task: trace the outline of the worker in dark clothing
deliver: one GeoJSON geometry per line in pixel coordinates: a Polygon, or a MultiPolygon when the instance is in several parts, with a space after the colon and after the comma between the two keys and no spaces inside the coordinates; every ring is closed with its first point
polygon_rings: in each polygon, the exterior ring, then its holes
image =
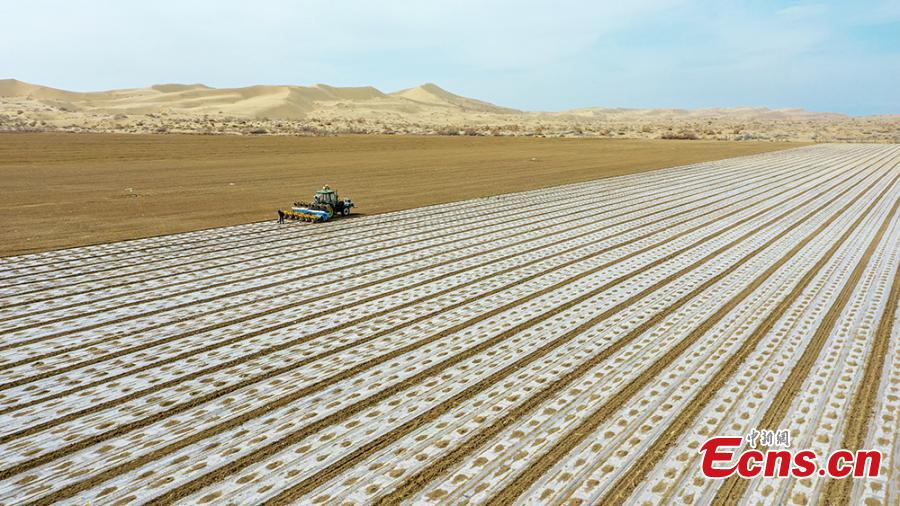
{"type": "Polygon", "coordinates": [[[278,223],[281,224],[285,223],[285,215],[283,211],[279,209],[277,212],[278,212],[279,219],[278,217],[278,223]]]}

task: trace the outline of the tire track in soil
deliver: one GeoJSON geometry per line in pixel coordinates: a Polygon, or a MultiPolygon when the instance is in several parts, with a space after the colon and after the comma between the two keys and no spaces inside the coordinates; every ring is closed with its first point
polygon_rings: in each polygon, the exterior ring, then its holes
{"type": "MultiPolygon", "coordinates": [[[[333,294],[325,294],[305,300],[276,307],[265,311],[244,316],[238,319],[218,323],[158,340],[119,350],[111,354],[97,356],[87,361],[71,364],[66,367],[44,372],[37,375],[22,378],[0,385],[0,390],[4,390],[91,365],[187,337],[193,336],[198,333],[210,331],[264,316],[296,306],[330,298],[333,294]]],[[[527,254],[548,247],[539,246],[522,252],[512,254],[477,265],[464,268],[427,280],[423,280],[419,282],[381,294],[340,306],[336,309],[346,309],[360,305],[407,290],[492,264],[505,261],[517,256],[527,254]]],[[[181,322],[183,318],[173,321],[145,327],[140,330],[75,345],[10,363],[2,364],[0,371],[89,347],[94,346],[103,342],[153,330],[181,322]]],[[[492,253],[509,247],[543,239],[542,236],[508,245],[501,246],[460,259],[450,259],[443,262],[433,264],[415,270],[359,285],[352,289],[361,289],[409,275],[457,262],[492,253]]],[[[592,230],[568,238],[575,239],[589,235],[601,233],[611,228],[632,222],[641,220],[651,216],[707,199],[716,195],[732,192],[732,188],[663,209],[639,216],[614,224],[609,225],[599,230],[592,230]]],[[[264,332],[275,330],[323,316],[333,311],[334,307],[268,328],[264,332]]],[[[228,345],[239,340],[260,335],[255,332],[230,339],[216,345],[210,345],[216,347],[228,345]]],[[[607,236],[582,246],[590,246],[642,227],[638,225],[626,231],[607,236]]],[[[696,211],[696,209],[689,208],[682,211],[653,221],[647,226],[681,215],[696,211]]],[[[98,324],[98,327],[122,322],[132,318],[132,316],[117,320],[98,324]]],[[[227,307],[209,311],[198,316],[205,316],[229,310],[227,307]]],[[[571,227],[557,233],[562,233],[582,227],[588,227],[593,224],[588,223],[571,227]]],[[[58,335],[49,335],[36,338],[32,341],[37,341],[59,337],[58,335]]],[[[625,212],[608,218],[611,219],[645,210],[641,210],[625,212]]],[[[151,315],[157,312],[167,311],[174,308],[165,308],[156,311],[139,315],[141,317],[151,315]]],[[[727,196],[706,204],[706,206],[728,200],[727,196]]],[[[82,328],[65,332],[69,333],[86,330],[82,328]]],[[[0,351],[14,346],[0,346],[0,351]]],[[[255,287],[241,292],[242,293],[258,289],[255,287]]],[[[209,351],[206,347],[196,352],[209,351]]],[[[16,346],[28,344],[20,341],[16,346]]],[[[535,262],[530,262],[519,266],[529,265],[535,262]]],[[[635,241],[629,241],[621,245],[629,244],[635,241]]],[[[187,319],[196,318],[196,314],[187,319]]],[[[384,315],[380,312],[377,316],[384,315]]],[[[194,303],[185,303],[189,305],[194,303]]]]}
{"type": "MultiPolygon", "coordinates": [[[[871,420],[874,414],[881,378],[888,352],[889,343],[893,330],[894,319],[900,298],[900,265],[895,273],[887,303],[875,335],[872,351],[868,360],[862,381],[848,413],[848,417],[843,436],[841,448],[854,452],[863,449],[871,420]]],[[[854,480],[828,478],[819,498],[827,505],[851,504],[851,496],[854,480]]]]}
{"type": "MultiPolygon", "coordinates": [[[[373,318],[384,316],[387,312],[381,312],[375,315],[364,316],[332,328],[326,329],[223,363],[135,392],[111,401],[94,405],[87,409],[71,413],[50,421],[29,426],[25,429],[0,437],[0,443],[5,443],[16,438],[25,437],[46,429],[104,409],[111,408],[137,398],[247,361],[294,346],[303,342],[332,333],[373,318]]],[[[221,389],[183,404],[175,406],[164,413],[166,417],[171,416],[204,402],[229,394],[238,389],[318,360],[383,336],[419,321],[423,321],[438,314],[490,296],[554,271],[562,267],[552,267],[494,289],[486,293],[475,296],[381,331],[369,337],[279,368],[266,371],[264,374],[249,378],[235,386],[221,389]]],[[[158,362],[114,376],[108,377],[91,384],[83,385],[24,404],[0,410],[0,415],[39,403],[45,402],[152,368],[165,364],[158,362]]],[[[551,287],[509,303],[488,313],[480,315],[454,327],[455,331],[475,324],[502,312],[545,294],[551,287]]],[[[591,271],[560,282],[559,286],[573,282],[591,273],[641,254],[677,238],[673,237],[648,246],[612,261],[591,271]]],[[[659,230],[648,232],[631,240],[582,256],[567,263],[563,267],[575,264],[658,234],[659,230]]],[[[483,276],[473,281],[478,282],[546,260],[544,257],[483,276]]],[[[451,287],[440,292],[405,303],[390,311],[420,303],[424,301],[458,289],[458,287],[451,287]]],[[[684,224],[733,205],[729,204],[681,221],[677,225],[684,224]]],[[[650,223],[636,226],[602,240],[655,224],[675,216],[671,215],[650,223]]],[[[783,204],[777,203],[739,222],[748,221],[783,204]]],[[[712,224],[702,223],[682,232],[679,236],[687,235],[712,224]]],[[[718,221],[746,210],[753,206],[739,208],[716,219],[718,221]]],[[[583,245],[579,245],[563,250],[562,254],[587,247],[600,241],[583,245]]],[[[195,354],[195,350],[163,361],[167,363],[195,354]]],[[[432,342],[436,338],[426,338],[412,348],[408,348],[406,352],[432,342]]],[[[826,180],[813,186],[809,190],[817,188],[831,180],[826,180]]],[[[754,204],[758,205],[777,197],[770,197],[754,204]]],[[[851,179],[859,174],[861,170],[846,178],[851,179]]],[[[233,340],[247,339],[246,334],[233,340]]],[[[823,195],[839,185],[832,185],[823,195]]],[[[697,210],[691,209],[677,214],[683,214],[697,210]]],[[[788,199],[789,201],[803,196],[799,195],[788,199]]],[[[381,361],[389,361],[393,357],[388,357],[381,361]]],[[[680,254],[676,252],[669,256],[680,254]]]]}
{"type": "MultiPolygon", "coordinates": [[[[272,500],[273,505],[294,500],[356,464],[370,453],[386,446],[407,434],[422,424],[430,422],[466,400],[476,395],[509,374],[524,367],[574,338],[586,330],[636,302],[761,231],[771,225],[779,222],[794,211],[790,210],[755,228],[696,262],[692,263],[560,337],[549,342],[513,363],[503,368],[388,433],[368,443],[319,473],[288,489],[272,500]]],[[[162,504],[176,501],[273,454],[296,442],[329,426],[342,422],[351,416],[406,389],[411,387],[451,366],[468,359],[515,334],[556,314],[594,296],[632,277],[634,273],[614,280],[572,301],[556,311],[522,323],[472,348],[461,352],[451,359],[431,367],[381,392],[298,430],[279,440],[275,441],[163,495],[152,502],[162,504]]],[[[863,181],[863,179],[832,198],[804,218],[775,237],[780,238],[829,205],[863,181]]],[[[659,264],[713,238],[710,236],[664,258],[659,264]]],[[[755,255],[755,251],[728,269],[735,269],[755,255]]],[[[728,270],[703,284],[715,284],[728,270]]],[[[617,350],[626,345],[623,341],[612,345],[617,350]]],[[[722,235],[731,229],[722,229],[713,236],[722,235]]],[[[758,213],[747,218],[747,222],[757,217],[758,213]]],[[[656,317],[651,317],[651,327],[656,317]]]]}
{"type": "MultiPolygon", "coordinates": [[[[698,339],[807,244],[815,238],[881,180],[886,174],[875,181],[810,234],[706,320],[636,378],[592,413],[582,424],[570,431],[555,445],[527,468],[490,500],[490,504],[511,504],[541,476],[621,407],[698,339]]],[[[695,297],[781,238],[794,228],[812,217],[826,207],[829,202],[770,240],[722,273],[699,286],[631,331],[614,344],[580,365],[576,369],[555,381],[501,418],[474,435],[465,442],[406,480],[392,492],[382,497],[379,504],[394,504],[408,498],[449,469],[468,454],[484,445],[508,426],[566,388],[574,381],[621,349],[695,297]]],[[[621,502],[607,502],[605,497],[601,504],[617,504],[621,502]]]]}
{"type": "MultiPolygon", "coordinates": [[[[295,431],[287,436],[255,451],[158,498],[160,502],[169,502],[188,495],[201,488],[307,436],[363,410],[370,406],[420,382],[424,379],[473,356],[529,326],[539,323],[618,284],[727,232],[731,228],[721,230],[627,275],[622,276],[569,302],[485,341],[364,400],[295,431]]],[[[37,499],[31,504],[47,504],[65,499],[114,477],[137,468],[196,442],[235,427],[365,370],[428,343],[421,342],[391,352],[373,360],[350,369],[231,419],[136,458],[81,481],[66,486],[46,496],[37,499]]],[[[737,239],[673,274],[604,314],[606,318],[649,293],[656,290],[773,224],[795,212],[791,209],[744,234],[737,239]]],[[[102,441],[131,431],[133,427],[127,425],[106,433],[0,471],[1,480],[102,441]]],[[[804,222],[863,182],[865,178],[838,193],[805,217],[804,222]]],[[[773,205],[735,223],[732,228],[754,219],[784,203],[773,205]]],[[[427,338],[429,343],[468,325],[468,322],[427,338]]],[[[564,343],[558,339],[541,348],[541,356],[564,343]]],[[[447,410],[458,401],[455,397],[432,409],[441,408],[447,410]]],[[[839,182],[807,202],[826,194],[843,183],[839,182]]],[[[542,295],[558,288],[561,283],[542,291],[542,295]]],[[[802,221],[793,225],[780,236],[799,225],[802,221]]],[[[489,377],[500,380],[499,372],[489,377]]],[[[489,385],[481,382],[482,389],[489,385]]],[[[530,354],[531,360],[539,358],[530,354]]],[[[583,273],[579,278],[589,274],[583,273]]]]}

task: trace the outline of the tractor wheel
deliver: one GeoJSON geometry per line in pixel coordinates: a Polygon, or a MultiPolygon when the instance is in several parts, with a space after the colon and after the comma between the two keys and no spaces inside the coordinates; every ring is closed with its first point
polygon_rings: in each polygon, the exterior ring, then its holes
{"type": "Polygon", "coordinates": [[[341,215],[344,216],[348,216],[350,215],[351,209],[348,207],[343,207],[341,211],[341,215]]]}

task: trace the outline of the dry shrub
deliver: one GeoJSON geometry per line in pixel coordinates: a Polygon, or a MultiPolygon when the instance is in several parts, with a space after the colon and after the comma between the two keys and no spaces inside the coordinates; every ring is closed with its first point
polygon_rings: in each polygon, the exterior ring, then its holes
{"type": "Polygon", "coordinates": [[[661,135],[661,139],[678,140],[696,140],[700,138],[695,132],[687,130],[683,130],[676,132],[667,131],[661,135]]]}

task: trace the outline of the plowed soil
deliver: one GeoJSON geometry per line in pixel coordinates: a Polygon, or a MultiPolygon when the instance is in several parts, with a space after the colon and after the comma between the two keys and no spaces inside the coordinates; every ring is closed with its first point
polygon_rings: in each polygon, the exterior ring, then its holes
{"type": "Polygon", "coordinates": [[[306,199],[325,182],[358,204],[357,212],[370,215],[421,206],[589,180],[665,167],[797,147],[797,143],[523,138],[357,136],[335,137],[223,137],[176,135],[48,134],[0,134],[0,237],[0,256],[20,254],[274,219],[276,209],[306,199]]]}

